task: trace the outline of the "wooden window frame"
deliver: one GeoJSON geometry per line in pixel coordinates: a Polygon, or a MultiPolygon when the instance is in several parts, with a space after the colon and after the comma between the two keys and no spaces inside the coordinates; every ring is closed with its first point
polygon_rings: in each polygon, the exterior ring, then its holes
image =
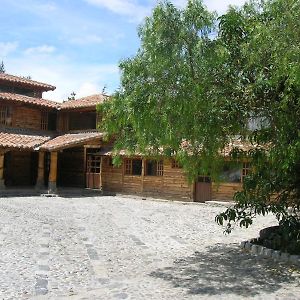
{"type": "Polygon", "coordinates": [[[156,177],[162,177],[164,174],[164,164],[163,160],[146,160],[146,165],[145,176],[156,177]],[[148,163],[151,161],[156,163],[156,173],[154,175],[150,174],[149,175],[148,168],[148,163]]]}
{"type": "Polygon", "coordinates": [[[42,111],[41,114],[41,130],[48,130],[48,112],[46,111],[42,111]]]}
{"type": "Polygon", "coordinates": [[[101,172],[101,157],[100,155],[96,155],[88,154],[87,157],[86,168],[86,172],[89,173],[100,174],[101,172]]]}
{"type": "Polygon", "coordinates": [[[143,169],[142,168],[142,159],[125,159],[124,162],[124,175],[127,176],[142,176],[143,169]],[[133,174],[134,169],[133,165],[133,161],[134,161],[137,160],[141,162],[141,173],[139,174],[133,174]]]}
{"type": "Polygon", "coordinates": [[[177,160],[173,159],[172,159],[171,163],[171,167],[174,169],[181,169],[182,167],[177,160]]]}
{"type": "Polygon", "coordinates": [[[125,159],[124,162],[124,175],[132,175],[132,159],[125,159]]]}
{"type": "Polygon", "coordinates": [[[12,125],[12,110],[11,106],[4,105],[0,105],[0,123],[1,125],[10,126],[12,125]]]}
{"type": "Polygon", "coordinates": [[[159,160],[161,161],[157,161],[157,172],[156,176],[160,176],[160,177],[164,175],[164,165],[163,160],[159,160]]]}
{"type": "Polygon", "coordinates": [[[244,178],[250,174],[251,172],[251,163],[249,162],[243,162],[242,173],[241,180],[243,183],[244,178]]]}

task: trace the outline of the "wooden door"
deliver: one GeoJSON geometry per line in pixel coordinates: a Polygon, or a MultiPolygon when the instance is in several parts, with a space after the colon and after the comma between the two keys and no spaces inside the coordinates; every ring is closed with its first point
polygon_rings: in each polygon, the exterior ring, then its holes
{"type": "Polygon", "coordinates": [[[211,200],[212,194],[211,178],[209,177],[203,176],[199,176],[198,180],[195,184],[195,202],[203,202],[211,200]]]}
{"type": "Polygon", "coordinates": [[[89,188],[96,189],[100,189],[101,187],[101,157],[100,155],[88,154],[87,157],[86,179],[86,187],[89,188]]]}

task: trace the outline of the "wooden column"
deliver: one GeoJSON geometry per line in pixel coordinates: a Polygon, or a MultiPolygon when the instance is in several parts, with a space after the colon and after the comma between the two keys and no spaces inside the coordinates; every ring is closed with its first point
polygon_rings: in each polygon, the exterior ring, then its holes
{"type": "Polygon", "coordinates": [[[36,189],[43,189],[44,187],[44,164],[45,152],[41,151],[40,153],[39,151],[38,169],[37,179],[36,184],[36,189]]]}
{"type": "Polygon", "coordinates": [[[144,183],[145,167],[145,161],[146,160],[142,159],[142,163],[141,178],[141,193],[143,193],[144,189],[144,183]]]}
{"type": "Polygon", "coordinates": [[[121,164],[122,172],[122,179],[121,184],[122,182],[121,191],[123,191],[124,187],[124,181],[125,167],[125,160],[123,156],[122,158],[122,166],[121,164]]]}
{"type": "Polygon", "coordinates": [[[102,178],[102,172],[103,160],[103,156],[101,156],[100,159],[100,187],[101,191],[103,191],[102,178]]]}
{"type": "Polygon", "coordinates": [[[0,189],[4,189],[5,188],[4,179],[4,157],[5,153],[4,152],[0,152],[0,189]]]}
{"type": "Polygon", "coordinates": [[[48,188],[49,192],[54,193],[56,192],[57,188],[57,159],[58,153],[56,152],[51,152],[50,161],[50,168],[49,179],[48,188]]]}

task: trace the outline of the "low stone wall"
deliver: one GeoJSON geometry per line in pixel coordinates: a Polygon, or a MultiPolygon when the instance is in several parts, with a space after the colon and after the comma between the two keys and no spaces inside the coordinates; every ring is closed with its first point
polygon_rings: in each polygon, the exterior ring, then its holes
{"type": "Polygon", "coordinates": [[[252,239],[250,240],[241,242],[241,248],[248,251],[253,254],[274,259],[275,261],[286,262],[296,265],[300,267],[300,255],[291,255],[288,253],[282,252],[278,250],[274,250],[257,244],[256,245],[257,239],[252,239]]]}

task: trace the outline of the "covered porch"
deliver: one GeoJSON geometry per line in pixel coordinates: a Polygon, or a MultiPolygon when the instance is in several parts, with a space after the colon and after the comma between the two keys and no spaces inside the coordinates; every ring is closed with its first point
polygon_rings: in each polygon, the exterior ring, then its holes
{"type": "Polygon", "coordinates": [[[56,193],[58,187],[64,187],[85,188],[86,182],[85,178],[86,166],[86,152],[84,146],[86,143],[97,144],[98,148],[102,137],[102,133],[96,132],[83,132],[66,134],[54,137],[46,135],[42,135],[36,132],[30,132],[19,129],[14,131],[10,130],[9,132],[4,131],[0,133],[0,191],[8,190],[21,189],[41,191],[48,191],[48,193],[56,193]]]}

